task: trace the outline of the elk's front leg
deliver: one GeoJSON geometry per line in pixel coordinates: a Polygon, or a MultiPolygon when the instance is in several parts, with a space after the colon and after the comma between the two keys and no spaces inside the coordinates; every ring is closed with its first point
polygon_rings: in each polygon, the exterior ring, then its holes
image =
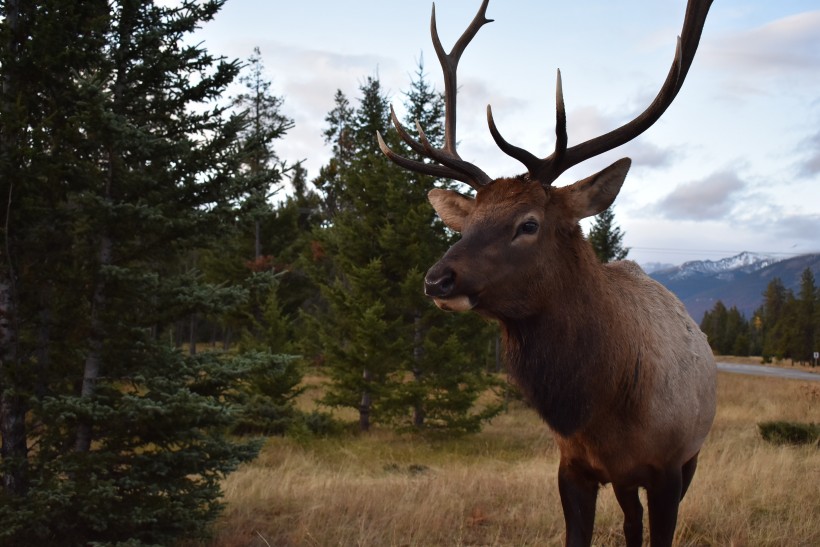
{"type": "Polygon", "coordinates": [[[588,476],[581,470],[562,460],[559,465],[558,476],[559,491],[566,525],[566,535],[565,546],[570,547],[587,547],[591,545],[595,514],[598,489],[598,482],[588,476]]]}
{"type": "Polygon", "coordinates": [[[683,480],[682,471],[680,467],[672,469],[660,470],[652,477],[651,484],[647,486],[647,496],[649,515],[650,547],[671,547],[673,541],[678,511],[683,489],[683,480]]]}
{"type": "Polygon", "coordinates": [[[623,529],[627,547],[641,547],[643,539],[643,508],[640,501],[637,487],[626,487],[613,484],[613,488],[616,498],[624,513],[624,524],[623,529]]]}

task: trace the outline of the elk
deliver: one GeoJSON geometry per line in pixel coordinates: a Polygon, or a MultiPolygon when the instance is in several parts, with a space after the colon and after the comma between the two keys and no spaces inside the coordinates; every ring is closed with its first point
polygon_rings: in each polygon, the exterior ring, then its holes
{"type": "Polygon", "coordinates": [[[376,138],[383,153],[399,166],[417,172],[467,183],[475,190],[475,198],[445,189],[432,189],[427,197],[444,224],[462,236],[426,274],[423,290],[441,310],[474,311],[500,323],[509,375],[551,429],[560,452],[558,486],[566,527],[566,546],[591,545],[598,486],[610,483],[624,515],[623,530],[628,547],[643,544],[643,511],[638,488],[647,491],[650,542],[653,547],[672,545],[680,502],[692,481],[700,449],[715,418],[716,366],[706,338],[678,299],[629,260],[601,265],[582,233],[578,220],[601,213],[614,202],[632,161],[625,157],[586,179],[559,188],[551,185],[566,169],[634,139],[656,122],[678,94],[695,54],[711,0],[689,0],[673,63],[657,97],[639,116],[613,131],[569,148],[560,71],[556,88],[556,146],[545,159],[507,142],[500,133],[487,106],[488,127],[499,149],[524,164],[528,172],[518,176],[493,179],[475,165],[462,159],[456,151],[456,70],[463,51],[485,23],[488,0],[483,0],[478,12],[449,53],[444,51],[436,29],[435,4],[431,19],[432,40],[445,77],[445,134],[442,148],[433,147],[417,122],[418,140],[412,138],[391,110],[393,124],[404,143],[431,162],[405,158],[388,147],[379,133],[376,138]]]}

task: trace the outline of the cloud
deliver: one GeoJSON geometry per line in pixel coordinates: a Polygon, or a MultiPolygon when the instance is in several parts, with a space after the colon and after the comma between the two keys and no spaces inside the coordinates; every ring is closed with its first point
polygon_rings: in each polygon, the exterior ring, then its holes
{"type": "Polygon", "coordinates": [[[773,232],[784,239],[793,240],[811,240],[817,249],[817,241],[816,237],[820,232],[820,214],[791,214],[780,217],[772,227],[773,232]]]}
{"type": "Polygon", "coordinates": [[[803,144],[803,148],[809,151],[807,157],[800,162],[798,169],[799,174],[808,177],[814,177],[820,174],[820,130],[812,136],[806,139],[803,144]]]}
{"type": "Polygon", "coordinates": [[[820,73],[820,41],[816,40],[820,33],[820,11],[811,11],[783,18],[752,29],[728,33],[704,43],[700,54],[706,64],[728,75],[725,84],[731,91],[745,93],[771,93],[772,80],[817,78],[820,73]]]}
{"type": "Polygon", "coordinates": [[[713,174],[701,180],[692,181],[681,184],[665,197],[657,206],[657,211],[664,216],[672,218],[695,220],[719,220],[730,214],[739,196],[746,187],[746,183],[739,178],[733,171],[722,171],[713,174]]]}

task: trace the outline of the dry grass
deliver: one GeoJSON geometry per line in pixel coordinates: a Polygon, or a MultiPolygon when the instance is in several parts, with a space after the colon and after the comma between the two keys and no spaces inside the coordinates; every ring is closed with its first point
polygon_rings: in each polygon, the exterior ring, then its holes
{"type": "MultiPolygon", "coordinates": [[[[544,424],[528,409],[515,407],[488,426],[481,434],[465,438],[434,442],[382,432],[351,438],[304,441],[278,438],[270,440],[257,460],[243,467],[225,481],[227,510],[215,529],[214,546],[499,546],[560,545],[563,540],[563,523],[556,485],[557,451],[544,424]]],[[[723,374],[719,378],[719,407],[715,427],[701,455],[699,469],[686,500],[682,504],[676,541],[678,545],[791,546],[820,545],[820,451],[813,447],[776,447],[761,441],[755,424],[767,420],[820,421],[820,387],[806,383],[723,374]]],[[[621,516],[610,487],[602,489],[598,504],[594,545],[622,545],[621,516]]]]}

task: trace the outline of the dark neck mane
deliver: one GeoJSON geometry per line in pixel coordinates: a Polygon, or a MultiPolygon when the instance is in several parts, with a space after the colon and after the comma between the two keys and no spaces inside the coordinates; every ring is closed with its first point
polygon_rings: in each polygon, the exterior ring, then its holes
{"type": "Polygon", "coordinates": [[[604,311],[610,304],[607,300],[604,276],[599,264],[581,260],[576,277],[568,276],[570,286],[556,287],[554,303],[548,303],[543,313],[524,319],[511,320],[500,318],[507,362],[510,374],[525,396],[552,429],[563,436],[568,436],[582,428],[590,420],[593,407],[600,407],[601,400],[616,396],[610,386],[620,383],[614,376],[611,345],[617,326],[601,319],[607,315],[604,311]],[[577,284],[582,277],[590,282],[585,284],[577,284]]]}

